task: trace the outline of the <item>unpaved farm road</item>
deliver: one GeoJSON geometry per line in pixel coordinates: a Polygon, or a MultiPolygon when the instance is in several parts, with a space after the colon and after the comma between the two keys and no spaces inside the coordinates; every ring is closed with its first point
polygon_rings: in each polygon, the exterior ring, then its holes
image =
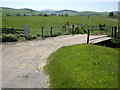
{"type": "MultiPolygon", "coordinates": [[[[48,88],[49,86],[49,79],[47,75],[43,72],[43,67],[46,63],[46,61],[49,55],[56,51],[58,49],[63,46],[67,46],[77,44],[87,43],[86,42],[87,35],[85,34],[81,34],[83,35],[77,35],[71,36],[73,35],[60,36],[62,37],[49,38],[45,40],[37,40],[24,42],[9,44],[2,45],[2,88],[48,88]]],[[[95,38],[99,36],[91,36],[91,38],[95,38]]]]}

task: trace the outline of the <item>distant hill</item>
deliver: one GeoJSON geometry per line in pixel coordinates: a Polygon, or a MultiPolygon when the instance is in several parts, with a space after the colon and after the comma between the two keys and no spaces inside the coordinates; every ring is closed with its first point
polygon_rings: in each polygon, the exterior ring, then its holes
{"type": "Polygon", "coordinates": [[[40,10],[40,13],[41,11],[44,15],[44,13],[49,14],[57,13],[56,12],[56,10],[48,9],[44,9],[46,10],[40,10]]]}
{"type": "Polygon", "coordinates": [[[59,14],[64,14],[62,15],[68,14],[70,16],[74,16],[78,14],[79,12],[74,10],[70,10],[64,9],[66,10],[62,10],[56,11],[57,16],[59,14]]]}
{"type": "Polygon", "coordinates": [[[30,9],[26,8],[22,9],[16,9],[5,7],[0,7],[1,10],[2,8],[2,15],[4,16],[9,15],[9,14],[13,16],[17,14],[24,15],[36,15],[40,14],[40,12],[30,9]]]}
{"type": "Polygon", "coordinates": [[[99,12],[89,11],[84,11],[80,12],[80,14],[97,14],[99,12]]]}
{"type": "MultiPolygon", "coordinates": [[[[83,12],[72,10],[66,10],[68,9],[62,10],[56,10],[48,9],[44,9],[46,10],[41,10],[42,13],[50,14],[54,14],[58,15],[62,14],[60,15],[64,14],[62,15],[68,14],[70,16],[80,16],[93,15],[103,14],[103,13],[104,12],[100,12],[88,11],[81,11],[83,12]]],[[[104,13],[105,14],[106,14],[108,13],[104,13]]]]}
{"type": "MultiPolygon", "coordinates": [[[[70,16],[82,16],[93,15],[97,15],[106,14],[106,15],[110,12],[101,12],[87,11],[83,11],[79,12],[81,11],[70,10],[64,9],[66,10],[54,10],[50,9],[40,10],[33,10],[28,8],[18,9],[11,8],[7,7],[0,7],[1,10],[2,8],[2,11],[0,11],[0,15],[2,13],[3,16],[9,15],[9,14],[13,16],[17,15],[15,14],[25,15],[29,15],[27,16],[32,15],[38,15],[42,14],[40,15],[45,14],[49,14],[60,15],[64,14],[62,15],[68,14],[70,16]]],[[[117,13],[117,11],[114,12],[117,13]]]]}
{"type": "Polygon", "coordinates": [[[54,10],[50,9],[46,9],[44,10],[40,10],[40,13],[41,11],[44,15],[45,13],[48,14],[57,14],[55,15],[63,14],[63,15],[67,13],[67,14],[72,15],[77,15],[75,14],[79,12],[78,11],[70,10],[64,9],[66,10],[54,10]]]}
{"type": "Polygon", "coordinates": [[[78,11],[70,10],[64,9],[66,10],[62,10],[55,12],[58,13],[69,12],[78,13],[78,11]]]}
{"type": "Polygon", "coordinates": [[[32,11],[36,12],[37,11],[27,8],[22,8],[25,10],[32,11]]]}

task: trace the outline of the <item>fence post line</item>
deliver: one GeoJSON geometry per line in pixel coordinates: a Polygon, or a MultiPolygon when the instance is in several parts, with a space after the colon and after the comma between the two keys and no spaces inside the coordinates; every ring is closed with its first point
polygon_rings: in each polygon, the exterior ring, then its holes
{"type": "Polygon", "coordinates": [[[117,27],[114,27],[114,38],[116,38],[117,27]]]}
{"type": "Polygon", "coordinates": [[[87,41],[87,44],[89,44],[89,36],[90,30],[88,29],[87,41]]]}
{"type": "Polygon", "coordinates": [[[50,35],[52,38],[52,28],[51,26],[50,35]]]}
{"type": "Polygon", "coordinates": [[[42,38],[44,41],[44,31],[43,33],[44,27],[42,27],[42,38]]]}

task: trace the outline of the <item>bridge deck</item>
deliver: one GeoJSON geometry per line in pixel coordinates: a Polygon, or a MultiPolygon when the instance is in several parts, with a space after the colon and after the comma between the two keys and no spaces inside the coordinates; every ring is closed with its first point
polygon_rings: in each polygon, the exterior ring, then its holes
{"type": "Polygon", "coordinates": [[[106,35],[101,35],[97,36],[93,35],[95,36],[90,36],[90,37],[89,41],[90,39],[89,43],[96,43],[107,40],[111,39],[111,37],[109,37],[106,35]]]}

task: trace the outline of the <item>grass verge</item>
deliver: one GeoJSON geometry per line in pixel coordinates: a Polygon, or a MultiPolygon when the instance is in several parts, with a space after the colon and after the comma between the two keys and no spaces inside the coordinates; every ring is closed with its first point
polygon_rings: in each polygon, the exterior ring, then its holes
{"type": "Polygon", "coordinates": [[[66,46],[65,46],[61,48],[51,55],[48,59],[48,64],[43,68],[50,77],[50,87],[55,88],[117,88],[118,86],[118,50],[111,48],[101,46],[91,45],[87,45],[86,44],[82,45],[66,46]]]}

